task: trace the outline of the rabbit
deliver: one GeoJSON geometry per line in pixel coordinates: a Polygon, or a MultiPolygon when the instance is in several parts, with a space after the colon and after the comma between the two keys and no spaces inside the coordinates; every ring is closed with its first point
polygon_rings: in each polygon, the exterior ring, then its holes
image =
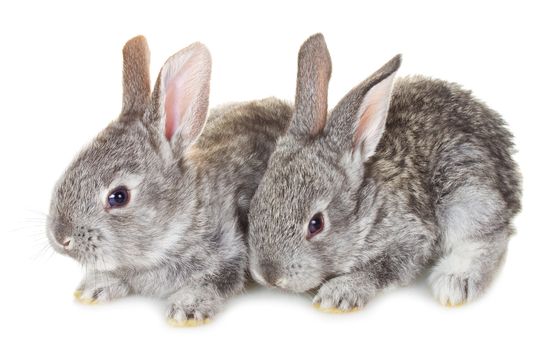
{"type": "Polygon", "coordinates": [[[512,218],[520,210],[521,176],[512,156],[514,150],[513,137],[499,115],[456,84],[418,76],[394,80],[401,61],[399,54],[348,93],[333,110],[327,113],[327,92],[331,71],[331,60],[323,35],[317,34],[308,39],[299,50],[296,96],[292,120],[286,134],[279,139],[266,171],[251,202],[249,216],[249,266],[252,277],[262,285],[281,288],[293,292],[314,292],[313,304],[324,311],[345,312],[362,308],[382,290],[408,284],[429,268],[428,282],[435,297],[444,305],[459,305],[480,296],[489,284],[504,259],[509,238],[513,232],[512,218]]]}
{"type": "Polygon", "coordinates": [[[150,93],[149,66],[149,51],[145,37],[139,36],[128,41],[123,49],[123,104],[120,116],[82,150],[54,187],[47,224],[48,239],[55,250],[76,260],[86,267],[86,273],[75,294],[78,300],[87,303],[103,302],[133,294],[162,298],[168,302],[167,315],[169,323],[178,326],[192,326],[206,323],[217,311],[225,300],[243,289],[247,271],[246,229],[249,204],[279,135],[284,134],[293,112],[288,104],[273,98],[245,103],[237,103],[213,110],[207,122],[211,64],[210,52],[200,43],[192,44],[169,58],[160,71],[154,90],[150,93]]]}

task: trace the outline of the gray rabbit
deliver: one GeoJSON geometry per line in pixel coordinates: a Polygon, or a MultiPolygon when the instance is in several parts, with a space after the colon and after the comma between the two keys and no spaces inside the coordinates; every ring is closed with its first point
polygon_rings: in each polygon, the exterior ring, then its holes
{"type": "Polygon", "coordinates": [[[170,57],[161,70],[154,91],[150,93],[149,66],[149,51],[144,37],[137,37],[128,41],[123,50],[123,106],[120,116],[96,137],[75,159],[55,187],[50,208],[47,231],[50,242],[56,250],[77,260],[86,267],[87,272],[75,294],[80,301],[92,303],[118,298],[132,293],[159,297],[169,300],[167,315],[170,323],[180,326],[188,326],[204,323],[215,313],[225,299],[243,288],[247,266],[246,232],[248,207],[277,139],[287,128],[292,112],[288,105],[275,99],[232,105],[213,111],[205,127],[208,106],[211,60],[208,50],[200,43],[193,44],[170,57]]]}
{"type": "Polygon", "coordinates": [[[513,148],[512,136],[499,115],[456,84],[422,77],[410,77],[393,81],[401,60],[398,55],[347,94],[327,116],[327,91],[331,70],[331,61],[323,36],[319,34],[308,39],[299,50],[297,87],[294,111],[289,130],[278,142],[265,174],[251,202],[249,217],[250,271],[255,280],[262,284],[302,292],[318,288],[313,303],[328,311],[348,311],[365,305],[379,290],[412,282],[426,267],[431,267],[429,283],[436,298],[445,305],[457,305],[474,299],[484,291],[503,260],[512,228],[512,218],[520,210],[521,178],[512,156],[513,148]]]}

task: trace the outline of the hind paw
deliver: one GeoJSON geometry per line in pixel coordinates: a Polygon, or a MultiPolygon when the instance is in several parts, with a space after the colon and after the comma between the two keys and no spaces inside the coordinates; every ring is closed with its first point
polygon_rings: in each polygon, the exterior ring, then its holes
{"type": "Polygon", "coordinates": [[[469,276],[465,276],[453,274],[441,273],[434,273],[430,276],[429,281],[434,296],[443,306],[453,307],[460,306],[473,299],[475,294],[475,283],[469,276]]]}

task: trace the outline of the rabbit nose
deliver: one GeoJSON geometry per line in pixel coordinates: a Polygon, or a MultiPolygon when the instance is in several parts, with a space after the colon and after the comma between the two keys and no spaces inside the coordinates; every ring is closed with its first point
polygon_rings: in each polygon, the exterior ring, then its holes
{"type": "Polygon", "coordinates": [[[72,249],[73,245],[73,240],[69,237],[65,237],[62,241],[61,243],[63,247],[65,250],[69,250],[72,249]]]}
{"type": "Polygon", "coordinates": [[[65,219],[61,218],[57,218],[49,231],[58,245],[65,250],[69,250],[73,248],[74,244],[74,240],[73,240],[71,231],[71,227],[65,219]]]}
{"type": "Polygon", "coordinates": [[[262,275],[267,283],[274,286],[276,282],[279,278],[279,272],[275,265],[269,262],[262,262],[260,268],[261,266],[261,271],[262,275]]]}

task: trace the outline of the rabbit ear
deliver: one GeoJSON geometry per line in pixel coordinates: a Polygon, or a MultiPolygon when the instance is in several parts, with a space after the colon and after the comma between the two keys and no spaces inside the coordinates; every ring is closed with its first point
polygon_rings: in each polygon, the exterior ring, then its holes
{"type": "Polygon", "coordinates": [[[150,80],[149,67],[150,53],[146,39],[142,36],[137,36],[127,42],[123,49],[123,104],[121,114],[122,118],[127,118],[131,116],[142,115],[149,104],[150,96],[150,80]]]}
{"type": "Polygon", "coordinates": [[[333,142],[338,144],[342,150],[359,150],[364,160],[373,155],[385,129],[385,125],[392,93],[395,74],[401,64],[401,56],[397,55],[370,77],[348,93],[338,104],[332,113],[327,126],[328,135],[333,142]]]}
{"type": "Polygon", "coordinates": [[[314,136],[323,130],[326,122],[327,108],[328,83],[331,75],[331,59],[323,35],[319,33],[312,36],[306,40],[300,49],[298,56],[298,68],[294,115],[292,119],[289,131],[293,135],[302,137],[309,136],[314,136]]]}
{"type": "Polygon", "coordinates": [[[206,121],[208,106],[211,69],[211,57],[207,48],[202,43],[194,43],[170,57],[162,68],[154,92],[154,113],[146,117],[146,124],[152,124],[157,123],[164,137],[169,141],[174,152],[178,154],[196,141],[202,131],[206,121]]]}

